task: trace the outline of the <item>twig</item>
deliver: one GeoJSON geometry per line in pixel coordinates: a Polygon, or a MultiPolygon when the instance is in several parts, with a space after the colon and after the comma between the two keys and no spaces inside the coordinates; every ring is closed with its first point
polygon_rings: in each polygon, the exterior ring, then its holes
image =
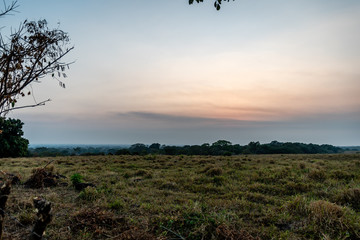
{"type": "Polygon", "coordinates": [[[28,105],[24,106],[16,107],[2,111],[0,113],[1,114],[12,111],[13,110],[21,109],[25,108],[36,107],[45,105],[45,103],[51,101],[51,99],[50,99],[43,101],[33,105],[28,105]]]}
{"type": "Polygon", "coordinates": [[[170,229],[167,228],[163,226],[160,227],[172,233],[178,237],[179,237],[179,239],[184,240],[186,239],[179,234],[175,232],[170,229]]]}
{"type": "Polygon", "coordinates": [[[44,169],[53,162],[56,160],[54,159],[50,161],[42,168],[44,169]]]}

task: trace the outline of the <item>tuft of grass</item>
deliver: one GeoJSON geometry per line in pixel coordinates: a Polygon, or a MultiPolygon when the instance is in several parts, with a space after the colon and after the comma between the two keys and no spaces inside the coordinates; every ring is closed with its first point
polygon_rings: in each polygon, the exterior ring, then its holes
{"type": "Polygon", "coordinates": [[[358,212],[360,212],[360,188],[351,188],[343,190],[342,190],[336,194],[333,198],[334,202],[338,203],[342,205],[351,207],[353,209],[358,212]]]}
{"type": "Polygon", "coordinates": [[[214,176],[213,178],[213,182],[216,186],[220,186],[224,185],[225,181],[225,178],[222,176],[214,176]]]}
{"type": "Polygon", "coordinates": [[[324,170],[315,169],[311,170],[308,174],[308,177],[312,180],[313,180],[321,182],[325,180],[326,178],[326,174],[324,170]]]}
{"type": "Polygon", "coordinates": [[[134,176],[141,176],[145,178],[152,178],[152,173],[149,171],[142,169],[137,170],[134,174],[134,176]]]}
{"type": "Polygon", "coordinates": [[[333,239],[343,239],[347,238],[354,239],[358,239],[360,235],[359,234],[359,222],[360,218],[355,216],[348,208],[340,206],[336,204],[323,200],[318,200],[310,203],[308,207],[309,217],[310,221],[312,221],[312,226],[316,235],[319,237],[324,234],[328,235],[333,239]]]}
{"type": "Polygon", "coordinates": [[[223,172],[224,171],[220,168],[218,167],[214,167],[212,168],[211,168],[206,171],[206,175],[214,177],[212,176],[218,176],[222,174],[223,172]]]}
{"type": "Polygon", "coordinates": [[[306,164],[304,162],[300,162],[302,163],[299,163],[299,168],[301,169],[305,169],[306,168],[306,164]]]}
{"type": "Polygon", "coordinates": [[[285,203],[284,208],[292,215],[306,216],[308,215],[308,211],[307,207],[308,203],[307,199],[303,196],[298,196],[300,195],[296,196],[292,199],[285,203]]]}
{"type": "Polygon", "coordinates": [[[118,199],[110,203],[108,204],[110,205],[108,205],[110,209],[116,210],[120,210],[124,208],[125,204],[123,200],[122,199],[118,199]]]}
{"type": "Polygon", "coordinates": [[[99,198],[100,198],[101,194],[96,188],[91,187],[87,187],[79,193],[78,198],[84,200],[89,201],[93,201],[99,198]]]}
{"type": "Polygon", "coordinates": [[[355,179],[355,175],[342,170],[335,170],[331,172],[330,176],[335,179],[338,180],[344,180],[348,182],[352,180],[354,177],[355,179]]]}

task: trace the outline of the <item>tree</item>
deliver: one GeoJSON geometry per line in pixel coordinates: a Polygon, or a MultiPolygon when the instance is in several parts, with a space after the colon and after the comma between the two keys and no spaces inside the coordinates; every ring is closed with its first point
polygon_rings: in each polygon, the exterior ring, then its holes
{"type": "Polygon", "coordinates": [[[129,150],[132,154],[141,155],[145,155],[147,153],[148,149],[146,145],[141,143],[137,143],[132,145],[131,145],[129,149],[129,150]]]}
{"type": "Polygon", "coordinates": [[[227,147],[232,145],[233,144],[229,141],[225,140],[219,140],[215,142],[211,145],[214,146],[215,148],[215,146],[223,148],[221,147],[227,147]]]}
{"type": "MultiPolygon", "coordinates": [[[[49,29],[46,20],[32,21],[25,20],[16,31],[5,39],[0,32],[0,117],[4,117],[9,111],[26,107],[32,107],[44,105],[48,100],[26,106],[15,106],[19,97],[24,97],[33,93],[30,87],[32,83],[40,83],[40,79],[50,75],[58,81],[61,87],[65,88],[65,84],[58,78],[66,77],[65,70],[69,67],[69,63],[62,62],[63,57],[71,51],[74,47],[68,47],[69,42],[69,38],[67,33],[57,28],[53,29],[49,29]]],[[[15,1],[5,7],[0,16],[3,16],[14,10],[17,6],[17,2],[15,1]]]]}
{"type": "MultiPolygon", "coordinates": [[[[32,94],[31,84],[38,82],[42,78],[49,75],[58,80],[61,87],[65,88],[65,84],[58,79],[61,77],[66,77],[65,69],[69,67],[69,63],[62,62],[63,57],[71,51],[73,47],[68,48],[69,39],[68,34],[58,28],[49,30],[46,20],[32,21],[25,20],[21,25],[6,38],[0,33],[0,156],[13,157],[27,155],[28,140],[21,137],[23,133],[21,129],[23,124],[20,120],[9,119],[5,120],[6,114],[11,110],[29,107],[34,107],[44,105],[48,100],[26,106],[15,106],[19,98],[32,94]]],[[[5,215],[4,211],[7,198],[10,193],[11,184],[8,180],[0,189],[1,208],[0,221],[0,239],[2,239],[2,228],[5,215]]],[[[0,13],[0,18],[17,9],[17,0],[13,0],[8,6],[4,1],[4,9],[0,13]]],[[[40,239],[43,232],[40,232],[40,239]]]]}
{"type": "MultiPolygon", "coordinates": [[[[222,3],[224,2],[228,2],[231,0],[215,0],[214,4],[214,8],[215,6],[216,10],[220,10],[221,6],[222,3]]],[[[190,0],[189,1],[189,3],[190,5],[194,3],[194,0],[190,0]]],[[[197,3],[203,2],[203,0],[195,0],[197,3]]],[[[234,1],[236,0],[232,0],[234,1]]]]}
{"type": "Polygon", "coordinates": [[[0,139],[0,157],[22,157],[28,155],[28,147],[29,141],[22,137],[24,133],[22,130],[23,123],[18,119],[9,119],[5,120],[4,118],[0,118],[0,132],[1,130],[0,139]]]}

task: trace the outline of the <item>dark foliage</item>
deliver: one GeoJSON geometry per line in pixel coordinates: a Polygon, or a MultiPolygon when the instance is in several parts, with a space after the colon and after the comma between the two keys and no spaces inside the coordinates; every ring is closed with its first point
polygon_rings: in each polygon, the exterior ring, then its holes
{"type": "MultiPolygon", "coordinates": [[[[228,2],[231,0],[215,0],[214,3],[214,8],[215,6],[216,10],[220,10],[221,8],[221,4],[224,2],[228,2]]],[[[198,3],[200,3],[204,1],[205,0],[189,0],[189,4],[191,5],[192,4],[196,1],[198,3]]]]}
{"type": "Polygon", "coordinates": [[[84,156],[99,155],[141,155],[154,154],[177,155],[198,155],[227,156],[243,154],[316,154],[321,153],[325,154],[330,153],[340,153],[344,150],[341,148],[326,144],[320,145],[315,144],[293,143],[289,142],[283,143],[275,141],[265,144],[261,144],[258,142],[251,142],[247,145],[242,146],[238,144],[232,144],[231,142],[224,140],[220,140],[212,144],[205,143],[201,145],[193,145],[175,146],[161,145],[158,143],[154,143],[149,146],[141,143],[136,143],[127,148],[103,147],[88,147],[66,148],[47,148],[45,147],[30,149],[30,155],[35,156],[59,156],[80,155],[84,156]]]}
{"type": "Polygon", "coordinates": [[[28,147],[29,141],[21,136],[24,134],[22,130],[23,123],[18,119],[13,119],[9,118],[9,119],[0,118],[0,157],[22,157],[28,155],[28,147]]]}

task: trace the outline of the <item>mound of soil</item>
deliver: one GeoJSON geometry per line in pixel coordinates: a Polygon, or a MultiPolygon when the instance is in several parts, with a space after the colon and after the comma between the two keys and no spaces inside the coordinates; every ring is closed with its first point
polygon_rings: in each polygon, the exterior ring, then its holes
{"type": "Polygon", "coordinates": [[[34,188],[53,187],[58,185],[58,180],[62,178],[66,178],[65,176],[53,174],[51,170],[49,171],[48,171],[44,168],[38,168],[33,170],[33,175],[24,183],[25,187],[32,188],[34,188]]]}

